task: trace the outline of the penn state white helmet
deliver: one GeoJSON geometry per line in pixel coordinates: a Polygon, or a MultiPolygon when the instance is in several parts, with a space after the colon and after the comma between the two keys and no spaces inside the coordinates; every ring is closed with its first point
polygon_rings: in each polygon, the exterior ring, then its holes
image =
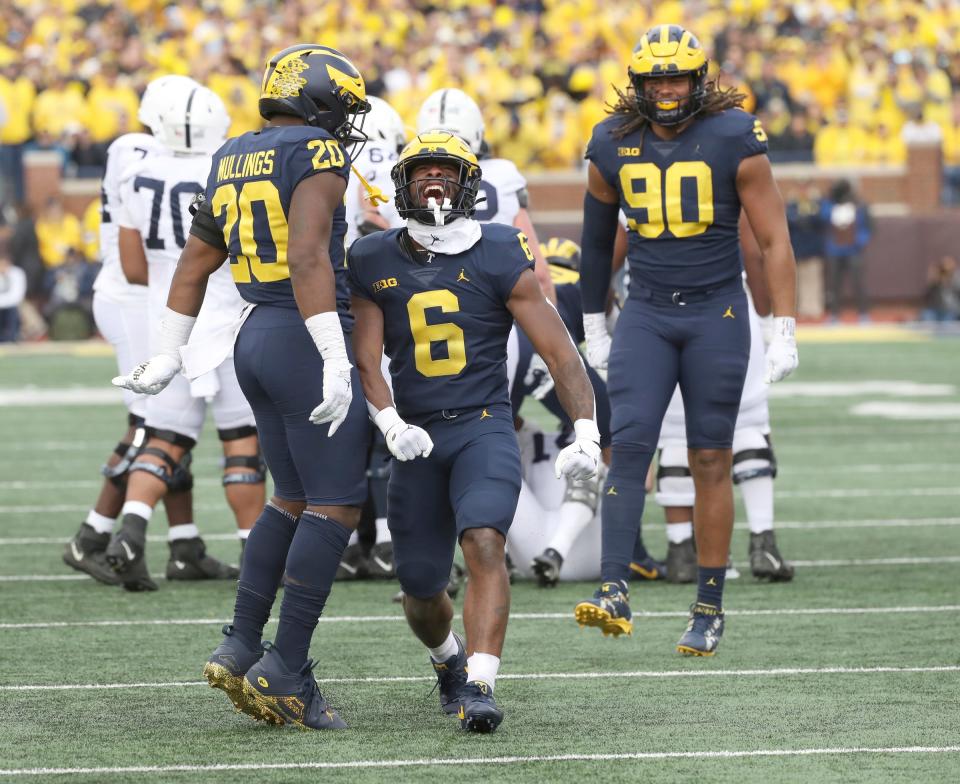
{"type": "Polygon", "coordinates": [[[155,134],[161,143],[174,152],[186,154],[213,154],[223,143],[230,125],[230,118],[222,101],[213,91],[198,84],[186,85],[165,91],[166,100],[160,105],[160,115],[159,129],[155,134]]]}
{"type": "Polygon", "coordinates": [[[150,129],[154,134],[158,134],[160,123],[160,114],[169,102],[172,94],[179,90],[188,90],[201,85],[190,77],[173,74],[167,74],[151,80],[147,85],[141,98],[138,113],[138,119],[140,123],[150,129]]]}
{"type": "Polygon", "coordinates": [[[395,109],[386,100],[373,96],[367,96],[372,108],[364,119],[362,129],[364,134],[374,143],[384,143],[389,150],[400,153],[407,141],[407,131],[402,119],[395,109]]]}
{"type": "Polygon", "coordinates": [[[480,155],[483,149],[484,125],[480,109],[474,100],[461,90],[454,88],[443,88],[432,93],[425,101],[420,110],[417,121],[417,135],[429,130],[444,130],[463,138],[476,155],[480,155]]]}

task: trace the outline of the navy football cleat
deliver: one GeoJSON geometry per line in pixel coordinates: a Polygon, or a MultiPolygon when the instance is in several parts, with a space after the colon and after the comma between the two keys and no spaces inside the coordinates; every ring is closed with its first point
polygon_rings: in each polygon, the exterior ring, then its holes
{"type": "Polygon", "coordinates": [[[454,633],[459,652],[442,662],[436,662],[431,657],[431,663],[437,677],[441,709],[448,715],[457,714],[460,707],[459,694],[462,687],[466,684],[467,676],[466,668],[467,658],[464,644],[462,638],[454,633]]]}
{"type": "Polygon", "coordinates": [[[233,625],[225,625],[222,629],[224,638],[208,659],[203,670],[203,675],[211,687],[220,689],[226,693],[237,711],[245,713],[258,720],[266,720],[256,702],[249,700],[243,689],[243,678],[249,670],[263,655],[262,647],[250,648],[234,633],[233,625]]]}
{"type": "Polygon", "coordinates": [[[630,566],[632,579],[636,580],[655,581],[664,580],[667,575],[667,568],[665,563],[657,560],[649,555],[641,561],[631,561],[630,566]]]}
{"type": "Polygon", "coordinates": [[[552,548],[547,548],[541,554],[534,556],[531,562],[531,569],[536,576],[539,587],[555,587],[559,581],[564,557],[556,550],[552,548]]]}
{"type": "Polygon", "coordinates": [[[489,733],[495,731],[503,719],[503,713],[497,706],[492,691],[485,682],[477,681],[469,681],[461,688],[459,697],[460,701],[459,716],[461,729],[478,733],[489,733]]]}
{"type": "Polygon", "coordinates": [[[248,670],[243,682],[244,696],[255,703],[265,721],[276,725],[290,724],[309,729],[346,729],[347,725],[335,710],[329,706],[320,691],[312,672],[314,661],[308,660],[298,673],[288,669],[277,648],[266,641],[263,645],[264,656],[248,670]]]}
{"type": "Polygon", "coordinates": [[[722,609],[707,604],[695,603],[691,608],[687,629],[680,639],[677,644],[677,651],[683,655],[702,656],[714,656],[724,629],[724,614],[722,609]]]}
{"type": "Polygon", "coordinates": [[[104,552],[110,539],[110,533],[99,533],[87,523],[83,523],[77,533],[66,546],[63,555],[63,560],[65,564],[78,571],[85,572],[99,582],[110,585],[117,585],[120,581],[116,573],[106,562],[104,552]]]}
{"type": "Polygon", "coordinates": [[[591,599],[580,602],[575,608],[575,617],[580,627],[589,626],[600,628],[605,636],[610,635],[632,634],[632,615],[629,605],[629,595],[625,583],[621,582],[603,583],[591,599]]]}

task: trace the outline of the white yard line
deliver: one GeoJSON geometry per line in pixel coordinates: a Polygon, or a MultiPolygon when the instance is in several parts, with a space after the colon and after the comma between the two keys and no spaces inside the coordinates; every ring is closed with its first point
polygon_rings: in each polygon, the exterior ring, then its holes
{"type": "MultiPolygon", "coordinates": [[[[960,526],[960,517],[933,517],[929,518],[877,518],[838,520],[798,521],[785,520],[774,523],[776,529],[821,531],[827,529],[842,529],[918,527],[953,527],[960,526]]],[[[65,545],[70,541],[70,537],[0,537],[0,546],[53,545],[65,545]]],[[[201,533],[205,541],[233,541],[237,539],[236,533],[201,533]]],[[[167,535],[148,535],[148,542],[167,542],[167,535]]],[[[739,523],[734,526],[738,530],[749,530],[748,523],[739,523]]],[[[657,525],[656,521],[646,523],[647,527],[657,525]]]]}
{"type": "Polygon", "coordinates": [[[790,757],[912,754],[954,754],[960,752],[960,746],[907,746],[903,747],[856,747],[781,749],[643,752],[600,754],[582,753],[547,755],[370,760],[323,762],[230,763],[204,765],[155,765],[151,766],[0,769],[0,776],[83,775],[121,775],[155,773],[288,770],[389,769],[403,768],[476,765],[506,765],[539,763],[647,761],[653,760],[732,759],[767,757],[783,758],[790,757]]]}
{"type": "MultiPolygon", "coordinates": [[[[776,668],[756,669],[725,669],[711,670],[703,669],[658,671],[588,672],[498,674],[498,680],[529,681],[554,680],[578,680],[643,679],[756,677],[775,677],[818,675],[858,675],[960,672],[960,665],[943,665],[939,666],[914,666],[776,668]]],[[[112,683],[29,685],[0,685],[0,692],[72,691],[77,690],[114,690],[156,688],[188,688],[208,686],[207,681],[172,681],[166,682],[112,683]]],[[[434,682],[436,677],[432,675],[348,677],[316,678],[319,684],[372,684],[434,682]]]]}
{"type": "MultiPolygon", "coordinates": [[[[803,560],[790,561],[794,566],[802,568],[822,568],[848,566],[891,566],[914,565],[932,565],[960,563],[960,556],[932,556],[924,557],[869,558],[851,559],[803,560]]],[[[0,583],[35,582],[64,582],[90,580],[89,576],[79,574],[69,574],[47,575],[42,574],[20,575],[0,575],[0,583]]],[[[749,569],[749,563],[737,561],[734,565],[742,569],[749,569]]],[[[150,575],[155,579],[164,579],[165,575],[160,573],[150,575]]]]}
{"type": "MultiPolygon", "coordinates": [[[[960,611],[960,605],[869,607],[788,608],[748,610],[729,610],[726,614],[733,617],[795,616],[945,613],[960,611]]],[[[222,625],[231,621],[225,618],[174,618],[170,619],[129,620],[119,619],[106,620],[0,623],[0,630],[14,630],[92,627],[222,625]]],[[[371,616],[326,616],[319,618],[322,623],[402,622],[405,618],[401,615],[375,615],[371,616]]],[[[510,621],[543,620],[570,620],[573,616],[570,612],[518,613],[511,614],[510,621]]],[[[687,618],[687,611],[638,611],[633,612],[634,617],[651,619],[662,618],[687,618]]],[[[274,623],[277,619],[271,619],[268,623],[274,623]]]]}
{"type": "MultiPolygon", "coordinates": [[[[824,488],[800,490],[780,490],[775,492],[775,498],[780,499],[815,498],[834,498],[925,497],[945,497],[960,496],[960,486],[909,488],[824,488]]],[[[89,504],[58,504],[56,505],[0,505],[0,514],[47,514],[80,513],[89,511],[89,504]]],[[[199,511],[221,511],[226,508],[223,503],[195,504],[195,509],[199,511]]]]}

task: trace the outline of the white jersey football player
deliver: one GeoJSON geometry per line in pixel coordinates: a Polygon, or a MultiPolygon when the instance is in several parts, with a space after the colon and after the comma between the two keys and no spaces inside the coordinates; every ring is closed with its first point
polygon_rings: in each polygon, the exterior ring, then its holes
{"type": "Polygon", "coordinates": [[[507,544],[518,573],[524,577],[541,580],[533,567],[533,560],[548,548],[555,550],[562,558],[562,569],[549,584],[553,585],[558,581],[595,580],[600,578],[600,555],[601,541],[599,483],[582,484],[576,497],[571,499],[567,482],[556,478],[553,463],[559,450],[556,433],[546,434],[528,422],[518,432],[521,453],[522,483],[517,509],[507,537],[507,544]],[[585,515],[586,521],[578,520],[576,525],[565,524],[564,515],[585,515]]]}
{"type": "MultiPolygon", "coordinates": [[[[118,244],[121,178],[126,169],[163,149],[155,136],[145,133],[128,133],[119,137],[108,146],[105,171],[101,186],[101,219],[99,233],[100,271],[94,284],[93,309],[96,324],[101,334],[114,347],[119,372],[124,375],[149,357],[147,302],[147,286],[128,282],[121,268],[118,244]]],[[[145,440],[146,396],[123,390],[123,400],[127,410],[127,430],[102,470],[105,479],[96,502],[78,531],[64,551],[63,559],[66,564],[109,584],[117,584],[117,576],[106,563],[103,554],[123,505],[128,471],[145,440]]],[[[138,117],[140,123],[154,131],[159,127],[161,110],[171,91],[197,83],[185,76],[166,75],[154,79],[147,85],[139,106],[138,117]]],[[[192,498],[189,490],[179,490],[164,498],[168,518],[172,525],[192,522],[192,498]]],[[[177,475],[184,479],[189,475],[184,468],[177,475]]]]}
{"type": "Polygon", "coordinates": [[[385,100],[372,96],[367,96],[372,108],[364,119],[363,132],[369,139],[363,147],[353,165],[345,196],[347,229],[345,242],[348,248],[359,236],[390,228],[398,228],[404,225],[393,203],[394,189],[391,172],[407,139],[406,129],[400,116],[385,100]],[[358,174],[369,184],[378,188],[387,201],[380,204],[372,204],[365,184],[359,180],[358,174]]]}
{"type": "MultiPolygon", "coordinates": [[[[226,495],[241,530],[250,529],[265,500],[265,475],[260,457],[253,414],[237,383],[229,341],[218,340],[225,331],[233,329],[244,306],[226,264],[209,281],[188,352],[195,348],[197,356],[189,364],[207,363],[206,371],[192,382],[178,375],[162,393],[148,398],[146,407],[147,443],[130,467],[121,528],[113,534],[105,552],[108,563],[117,571],[125,588],[150,589],[144,557],[146,527],[155,506],[166,493],[178,466],[194,446],[202,428],[209,400],[226,459],[223,479],[226,495]],[[227,346],[217,357],[203,350],[208,345],[227,346]]],[[[222,101],[209,89],[194,83],[172,92],[162,109],[160,124],[155,134],[164,150],[131,165],[122,176],[119,243],[121,265],[128,280],[147,283],[150,355],[157,354],[160,322],[173,274],[189,231],[191,201],[205,188],[213,152],[223,143],[230,121],[222,101]]],[[[169,538],[171,557],[167,576],[176,580],[178,571],[197,571],[208,577],[225,577],[229,568],[208,556],[195,524],[171,527],[169,538]]]]}

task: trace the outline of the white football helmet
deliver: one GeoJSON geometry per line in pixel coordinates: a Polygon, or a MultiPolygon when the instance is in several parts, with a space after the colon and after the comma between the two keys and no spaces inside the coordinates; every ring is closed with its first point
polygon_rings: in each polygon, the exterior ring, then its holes
{"type": "Polygon", "coordinates": [[[444,88],[434,92],[425,100],[418,115],[416,131],[418,135],[426,131],[438,129],[452,133],[465,140],[473,152],[479,156],[483,150],[484,124],[480,110],[476,102],[461,90],[454,88],[444,88]]]}
{"type": "Polygon", "coordinates": [[[147,85],[141,98],[138,113],[138,119],[141,124],[147,127],[155,134],[159,133],[161,111],[170,100],[170,96],[178,90],[187,90],[201,85],[188,76],[169,74],[152,79],[147,85]]]}
{"type": "Polygon", "coordinates": [[[231,121],[223,102],[213,91],[198,84],[164,91],[167,99],[161,104],[159,130],[155,134],[158,140],[173,152],[198,155],[214,153],[224,142],[231,121]]]}
{"type": "Polygon", "coordinates": [[[362,132],[374,143],[381,142],[385,144],[389,150],[399,153],[405,145],[407,140],[406,128],[400,116],[392,106],[383,99],[373,96],[367,96],[372,108],[363,121],[362,132]]]}

